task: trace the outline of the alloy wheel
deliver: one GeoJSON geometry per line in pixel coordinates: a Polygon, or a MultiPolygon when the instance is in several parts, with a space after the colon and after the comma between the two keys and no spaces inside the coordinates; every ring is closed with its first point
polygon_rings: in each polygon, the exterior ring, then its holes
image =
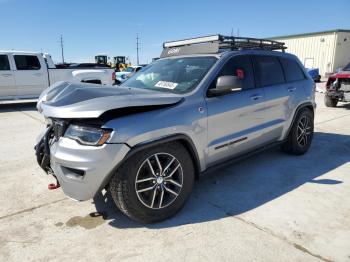
{"type": "Polygon", "coordinates": [[[298,144],[302,147],[305,147],[308,143],[310,138],[311,132],[311,127],[309,118],[307,116],[303,116],[299,121],[298,123],[297,130],[297,140],[298,144]]]}
{"type": "Polygon", "coordinates": [[[137,196],[141,203],[147,207],[153,209],[160,209],[170,205],[179,195],[183,185],[183,170],[180,162],[172,155],[164,152],[154,154],[147,158],[141,165],[137,173],[135,183],[135,188],[137,196]]]}

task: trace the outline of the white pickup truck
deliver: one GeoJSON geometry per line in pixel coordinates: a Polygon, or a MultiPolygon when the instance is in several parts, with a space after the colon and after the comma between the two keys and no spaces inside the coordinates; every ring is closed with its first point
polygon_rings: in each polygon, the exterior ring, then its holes
{"type": "Polygon", "coordinates": [[[82,82],[105,85],[113,85],[115,80],[115,70],[108,67],[94,68],[56,68],[50,55],[46,54],[32,52],[10,51],[0,51],[0,100],[27,99],[33,99],[38,98],[42,91],[49,86],[59,81],[78,82],[82,82]]]}

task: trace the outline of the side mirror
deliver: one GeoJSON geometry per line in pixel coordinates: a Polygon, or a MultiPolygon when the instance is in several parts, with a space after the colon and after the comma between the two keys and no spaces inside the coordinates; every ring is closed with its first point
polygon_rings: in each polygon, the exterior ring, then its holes
{"type": "Polygon", "coordinates": [[[231,76],[227,75],[229,76],[222,76],[218,77],[216,84],[216,87],[212,89],[209,89],[209,94],[212,96],[218,96],[223,95],[234,92],[238,92],[242,90],[242,85],[240,80],[235,76],[231,76]]]}

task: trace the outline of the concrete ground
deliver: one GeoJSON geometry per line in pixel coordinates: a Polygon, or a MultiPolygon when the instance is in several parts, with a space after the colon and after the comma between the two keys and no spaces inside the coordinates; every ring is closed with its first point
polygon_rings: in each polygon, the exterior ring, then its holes
{"type": "Polygon", "coordinates": [[[155,225],[140,225],[123,216],[113,205],[109,197],[100,195],[94,201],[76,202],[66,198],[61,190],[47,191],[47,184],[54,181],[36,165],[33,148],[35,138],[43,128],[43,119],[35,110],[34,105],[2,105],[0,109],[0,261],[150,261],[279,261],[350,261],[350,104],[341,104],[336,108],[325,108],[323,104],[323,94],[317,93],[318,106],[316,116],[315,136],[311,149],[306,155],[297,157],[284,154],[277,149],[262,153],[209,174],[197,181],[191,198],[183,210],[173,218],[155,225]]]}

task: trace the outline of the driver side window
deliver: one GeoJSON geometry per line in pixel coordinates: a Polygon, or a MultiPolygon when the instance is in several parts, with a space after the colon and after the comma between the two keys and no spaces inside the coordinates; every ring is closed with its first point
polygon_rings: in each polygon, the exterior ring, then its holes
{"type": "Polygon", "coordinates": [[[254,78],[252,64],[250,57],[245,55],[241,55],[243,56],[236,56],[230,59],[224,66],[219,73],[216,78],[213,82],[210,88],[214,88],[215,87],[217,78],[221,76],[232,75],[230,76],[235,76],[242,81],[242,88],[243,90],[255,88],[254,78]]]}

